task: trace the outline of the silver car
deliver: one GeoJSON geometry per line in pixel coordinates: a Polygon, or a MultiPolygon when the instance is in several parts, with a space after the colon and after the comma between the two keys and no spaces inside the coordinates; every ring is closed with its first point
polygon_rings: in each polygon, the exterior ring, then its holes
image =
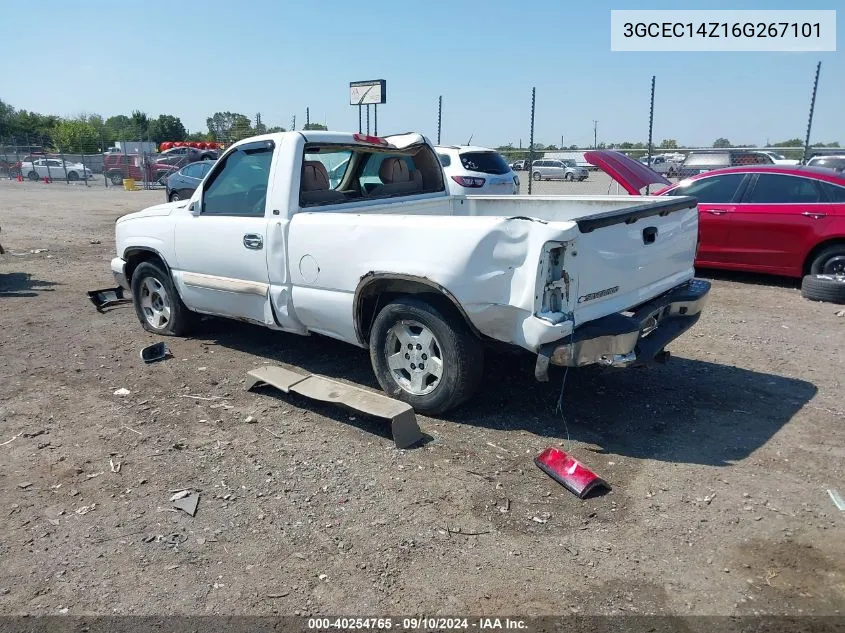
{"type": "Polygon", "coordinates": [[[573,181],[575,180],[582,181],[588,178],[588,170],[582,167],[577,166],[575,162],[571,160],[547,159],[540,159],[533,162],[531,170],[532,172],[532,177],[535,181],[556,179],[560,180],[573,181]]]}

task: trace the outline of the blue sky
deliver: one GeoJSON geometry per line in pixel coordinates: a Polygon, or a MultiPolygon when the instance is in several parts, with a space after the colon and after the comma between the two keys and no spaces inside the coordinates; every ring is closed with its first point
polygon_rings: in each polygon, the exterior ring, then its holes
{"type": "MultiPolygon", "coordinates": [[[[610,51],[610,9],[679,9],[678,2],[566,2],[558,0],[463,2],[459,0],[286,2],[279,0],[180,2],[107,2],[88,0],[81,2],[51,2],[35,12],[29,3],[13,2],[4,7],[4,50],[20,54],[6,59],[0,79],[0,98],[18,108],[65,115],[96,112],[106,116],[140,109],[153,116],[163,113],[176,114],[191,131],[205,130],[205,118],[216,111],[237,111],[252,117],[259,111],[265,124],[289,127],[293,114],[301,127],[308,106],[313,121],[324,121],[334,130],[357,130],[357,109],[348,105],[348,81],[386,78],[388,103],[379,110],[379,133],[417,131],[436,137],[437,95],[443,95],[443,143],[465,143],[472,133],[474,144],[492,145],[528,143],[531,87],[537,88],[535,140],[543,143],[592,144],[593,120],[598,119],[598,141],[647,140],[650,75],[657,75],[654,139],[673,138],[684,144],[708,144],[721,135],[734,142],[762,143],[804,136],[815,63],[823,61],[812,140],[845,142],[845,56],[841,42],[837,53],[630,53],[610,51]]],[[[840,9],[837,19],[840,34],[845,10],[839,2],[709,2],[682,8],[840,9]]]]}

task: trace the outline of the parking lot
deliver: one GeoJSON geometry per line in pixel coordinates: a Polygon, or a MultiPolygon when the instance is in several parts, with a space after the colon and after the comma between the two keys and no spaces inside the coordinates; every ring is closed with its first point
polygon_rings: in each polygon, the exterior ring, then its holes
{"type": "MultiPolygon", "coordinates": [[[[832,504],[827,489],[845,490],[844,319],[831,304],[807,302],[791,280],[701,272],[714,282],[710,303],[696,327],[670,346],[670,363],[645,370],[583,369],[567,374],[562,417],[555,409],[564,372],[545,385],[534,381],[532,359],[496,352],[488,355],[483,389],[472,402],[441,419],[419,418],[421,428],[432,439],[417,449],[396,450],[385,424],[273,390],[244,391],[246,371],[266,363],[283,363],[377,389],[367,352],[317,336],[302,338],[230,321],[208,319],[194,339],[168,339],[174,358],[145,366],[137,352],[157,340],[141,328],[130,306],[97,314],[85,291],[114,286],[109,270],[116,217],[164,200],[164,192],[1,181],[0,241],[8,253],[0,257],[0,424],[0,510],[5,517],[0,537],[0,613],[199,614],[561,614],[842,614],[845,607],[845,515],[832,504]],[[533,457],[548,446],[565,447],[611,483],[611,493],[581,501],[534,467],[533,457]],[[201,491],[195,517],[171,509],[170,496],[183,487],[201,491]]],[[[593,173],[585,183],[534,183],[534,193],[604,194],[617,192],[605,176],[593,173]]],[[[528,174],[519,172],[525,194],[528,174]]]]}

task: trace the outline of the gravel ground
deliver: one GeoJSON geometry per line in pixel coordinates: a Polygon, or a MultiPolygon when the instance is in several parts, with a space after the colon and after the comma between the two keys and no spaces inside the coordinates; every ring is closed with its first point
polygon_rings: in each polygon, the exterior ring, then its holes
{"type": "MultiPolygon", "coordinates": [[[[175,358],[146,367],[137,350],[153,341],[126,306],[98,315],[85,291],[109,286],[115,217],[163,200],[163,193],[37,183],[0,182],[1,240],[8,253],[0,258],[0,346],[3,362],[0,390],[0,517],[0,614],[398,614],[842,614],[845,607],[845,514],[836,510],[825,490],[845,491],[842,382],[845,366],[845,322],[834,306],[806,302],[792,282],[749,276],[715,276],[711,302],[696,328],[671,345],[671,363],[648,370],[571,370],[565,384],[563,417],[554,411],[564,373],[554,373],[550,384],[535,383],[531,358],[498,353],[488,355],[484,386],[473,402],[441,419],[419,418],[431,441],[414,450],[396,450],[383,424],[276,391],[244,392],[245,371],[265,363],[285,363],[375,388],[367,352],[319,337],[302,338],[224,320],[207,319],[196,338],[167,340],[175,358]],[[547,446],[564,446],[614,485],[607,495],[580,501],[538,470],[531,459],[547,446]],[[185,487],[201,492],[196,517],[172,510],[171,493],[185,487]]],[[[542,183],[537,192],[605,193],[608,182],[596,174],[586,183],[542,183]]]]}

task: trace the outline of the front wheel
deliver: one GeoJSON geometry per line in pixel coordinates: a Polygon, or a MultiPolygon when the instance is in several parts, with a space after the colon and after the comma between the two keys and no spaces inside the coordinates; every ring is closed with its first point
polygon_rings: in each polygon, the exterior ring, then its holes
{"type": "Polygon", "coordinates": [[[181,300],[170,276],[160,264],[152,262],[143,262],[133,271],[131,284],[133,303],[139,320],[145,329],[155,334],[161,335],[180,336],[189,332],[194,322],[194,313],[190,312],[181,300]]]}
{"type": "Polygon", "coordinates": [[[541,174],[538,172],[534,172],[532,176],[534,181],[540,181],[542,178],[541,174]]]}
{"type": "Polygon", "coordinates": [[[564,176],[565,181],[571,182],[572,181],[574,177],[573,174],[569,173],[566,173],[564,176]]]}
{"type": "Polygon", "coordinates": [[[74,171],[71,171],[67,173],[67,180],[70,181],[78,181],[79,177],[78,173],[74,171]]]}
{"type": "Polygon", "coordinates": [[[377,380],[386,393],[409,404],[421,414],[438,415],[463,403],[473,395],[481,380],[483,369],[483,348],[480,341],[469,329],[463,319],[425,301],[411,297],[404,297],[391,302],[380,311],[374,322],[370,337],[370,357],[377,380]]]}
{"type": "Polygon", "coordinates": [[[112,184],[116,186],[121,186],[123,179],[123,174],[118,172],[113,172],[109,177],[112,184]]]}
{"type": "Polygon", "coordinates": [[[28,173],[28,179],[31,181],[37,181],[39,180],[39,176],[36,171],[32,171],[28,173]]]}

